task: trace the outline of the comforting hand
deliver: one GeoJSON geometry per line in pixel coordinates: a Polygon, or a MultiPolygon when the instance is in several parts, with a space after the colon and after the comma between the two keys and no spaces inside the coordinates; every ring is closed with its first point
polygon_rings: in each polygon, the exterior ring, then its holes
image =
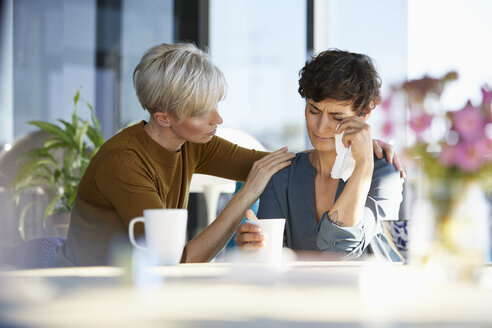
{"type": "Polygon", "coordinates": [[[388,163],[393,164],[400,172],[401,178],[406,178],[406,174],[399,158],[398,154],[394,152],[394,147],[386,142],[376,139],[374,139],[373,142],[374,153],[378,159],[382,159],[386,154],[386,159],[388,163]]]}
{"type": "Polygon", "coordinates": [[[291,159],[295,157],[295,154],[291,152],[287,152],[287,147],[284,147],[263,157],[263,158],[254,163],[240,192],[248,194],[252,198],[257,199],[264,190],[271,177],[281,169],[291,164],[291,159]]]}
{"type": "MultiPolygon", "coordinates": [[[[258,249],[264,247],[264,242],[265,236],[261,232],[261,227],[258,225],[246,222],[245,222],[236,230],[236,235],[234,239],[238,246],[241,251],[249,251],[258,249]]],[[[246,212],[246,218],[251,221],[258,220],[256,216],[252,210],[248,209],[246,212]]]]}

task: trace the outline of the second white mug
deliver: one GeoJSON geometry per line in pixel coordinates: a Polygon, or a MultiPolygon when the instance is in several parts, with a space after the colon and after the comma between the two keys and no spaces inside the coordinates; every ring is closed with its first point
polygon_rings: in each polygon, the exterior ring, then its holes
{"type": "Polygon", "coordinates": [[[273,219],[247,220],[246,222],[259,225],[261,228],[261,233],[265,235],[264,247],[248,255],[247,258],[256,262],[263,262],[276,263],[282,261],[283,241],[284,238],[285,218],[275,218],[273,219]]]}

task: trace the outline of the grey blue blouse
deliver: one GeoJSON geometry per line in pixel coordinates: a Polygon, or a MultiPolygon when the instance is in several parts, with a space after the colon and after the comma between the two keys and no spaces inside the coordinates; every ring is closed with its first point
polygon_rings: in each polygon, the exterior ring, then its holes
{"type": "MultiPolygon", "coordinates": [[[[343,259],[352,260],[370,254],[392,261],[401,261],[400,257],[390,246],[382,231],[381,220],[397,220],[402,197],[402,180],[399,172],[394,166],[387,163],[385,159],[374,158],[374,169],[371,186],[368,195],[360,225],[353,227],[340,227],[332,223],[325,212],[318,225],[316,216],[315,201],[315,180],[316,170],[312,165],[309,159],[309,153],[303,152],[296,155],[291,165],[277,172],[272,178],[260,198],[258,218],[263,219],[282,217],[286,219],[284,246],[297,250],[318,250],[327,252],[342,253],[343,259]]],[[[340,179],[334,201],[339,197],[345,186],[345,182],[340,179]]]]}

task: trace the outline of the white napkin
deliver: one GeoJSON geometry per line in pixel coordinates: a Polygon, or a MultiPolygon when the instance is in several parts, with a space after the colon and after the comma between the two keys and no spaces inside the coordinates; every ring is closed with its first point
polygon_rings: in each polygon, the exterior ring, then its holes
{"type": "Polygon", "coordinates": [[[344,183],[351,175],[355,167],[355,161],[351,151],[351,147],[346,148],[342,142],[342,140],[345,130],[339,134],[335,134],[335,144],[337,156],[336,157],[335,162],[332,168],[331,173],[332,178],[337,179],[343,179],[344,183]]]}

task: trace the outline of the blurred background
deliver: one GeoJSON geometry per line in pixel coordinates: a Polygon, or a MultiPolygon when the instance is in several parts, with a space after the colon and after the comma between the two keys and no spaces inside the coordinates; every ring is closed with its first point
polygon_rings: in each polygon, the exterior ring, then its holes
{"type": "MultiPolygon", "coordinates": [[[[224,71],[229,86],[227,98],[218,106],[225,125],[243,130],[257,138],[270,150],[285,145],[297,151],[309,147],[304,131],[303,102],[297,92],[298,72],[310,55],[331,47],[369,54],[375,61],[383,81],[383,97],[391,84],[428,74],[439,76],[450,70],[459,71],[460,78],[446,97],[454,107],[461,107],[470,95],[480,97],[478,85],[492,81],[492,69],[488,69],[492,47],[490,42],[492,2],[485,0],[397,0],[319,0],[234,0],[1,0],[0,70],[1,74],[0,103],[0,143],[4,146],[35,128],[26,121],[41,119],[54,121],[58,118],[68,119],[71,113],[73,96],[80,87],[82,97],[94,106],[102,125],[104,137],[108,138],[121,128],[133,122],[148,118],[138,103],[132,84],[132,72],[145,49],[158,43],[186,41],[193,42],[210,53],[215,64],[224,71]]],[[[376,110],[372,122],[375,127],[381,121],[376,110]]]]}
{"type": "MultiPolygon", "coordinates": [[[[0,151],[8,150],[15,140],[33,131],[35,127],[26,123],[32,120],[55,121],[60,118],[69,120],[72,112],[74,94],[79,89],[83,98],[94,106],[96,114],[101,122],[103,135],[106,140],[128,124],[149,118],[139,104],[132,85],[132,73],[145,49],[158,43],[193,42],[210,53],[214,63],[224,72],[228,85],[227,98],[218,105],[226,126],[242,130],[257,138],[269,151],[286,145],[295,152],[311,147],[305,133],[303,101],[297,93],[299,71],[311,54],[333,47],[368,54],[374,59],[383,81],[383,99],[391,85],[427,74],[440,77],[450,70],[459,71],[460,79],[449,88],[442,100],[452,108],[462,108],[468,99],[481,97],[479,86],[486,83],[492,86],[491,52],[492,2],[485,0],[307,0],[138,0],[0,0],[0,151]]],[[[400,149],[406,142],[406,115],[403,107],[395,131],[389,141],[383,129],[383,111],[375,111],[371,118],[374,137],[385,139],[400,149]]],[[[12,237],[7,227],[2,234],[3,243],[14,244],[18,237],[12,237]]],[[[201,201],[193,196],[190,201],[190,207],[201,201]]],[[[89,111],[80,111],[79,116],[89,116],[89,111]]],[[[3,198],[9,191],[2,188],[3,198]]]]}

